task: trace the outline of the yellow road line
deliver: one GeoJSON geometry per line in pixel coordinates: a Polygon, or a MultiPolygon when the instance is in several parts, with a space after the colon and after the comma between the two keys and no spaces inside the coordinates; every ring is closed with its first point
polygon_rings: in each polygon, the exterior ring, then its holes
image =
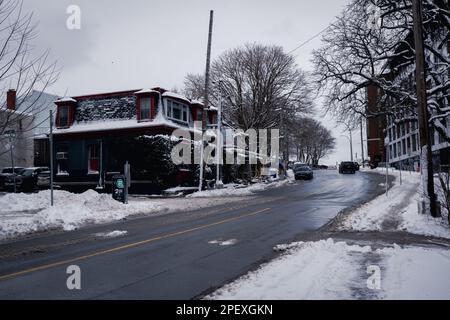
{"type": "Polygon", "coordinates": [[[99,251],[89,254],[77,257],[70,259],[60,261],[28,269],[13,273],[0,276],[0,281],[15,277],[34,272],[76,262],[90,258],[131,248],[146,244],[160,240],[177,236],[218,225],[237,220],[246,217],[252,216],[261,213],[266,212],[272,208],[266,208],[261,210],[246,214],[222,220],[212,223],[188,229],[163,235],[148,239],[120,246],[105,250],[99,251]]]}

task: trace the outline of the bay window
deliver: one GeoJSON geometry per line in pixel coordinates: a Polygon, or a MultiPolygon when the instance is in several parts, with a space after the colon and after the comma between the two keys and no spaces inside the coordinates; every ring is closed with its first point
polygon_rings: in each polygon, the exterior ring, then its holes
{"type": "Polygon", "coordinates": [[[185,105],[171,100],[167,100],[167,107],[166,114],[168,118],[179,122],[189,123],[189,111],[188,106],[185,105]]]}

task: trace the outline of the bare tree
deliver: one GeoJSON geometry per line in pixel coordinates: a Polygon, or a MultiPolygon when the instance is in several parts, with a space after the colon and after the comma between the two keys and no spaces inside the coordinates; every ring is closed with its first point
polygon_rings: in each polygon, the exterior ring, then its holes
{"type": "MultiPolygon", "coordinates": [[[[33,16],[32,12],[25,12],[22,1],[10,0],[0,0],[0,109],[6,109],[6,92],[11,89],[16,90],[16,104],[15,109],[20,112],[6,112],[0,119],[0,137],[9,126],[13,125],[23,119],[25,115],[33,110],[42,111],[40,107],[36,108],[40,95],[31,95],[32,91],[36,90],[42,93],[48,87],[56,81],[58,74],[55,62],[49,62],[49,52],[36,53],[32,43],[37,35],[37,25],[33,23],[33,16]]],[[[22,130],[30,130],[33,128],[22,128],[22,130]]]]}
{"type": "Polygon", "coordinates": [[[332,136],[331,131],[326,128],[318,121],[307,117],[303,117],[295,120],[290,128],[290,134],[292,142],[292,148],[291,150],[295,152],[297,156],[297,161],[299,161],[313,165],[317,165],[321,159],[330,154],[335,149],[335,138],[332,136]]]}
{"type": "MultiPolygon", "coordinates": [[[[415,55],[412,33],[413,28],[412,17],[411,0],[353,0],[325,33],[322,39],[324,45],[314,52],[315,74],[318,86],[326,98],[326,110],[340,120],[353,121],[361,116],[373,116],[389,114],[391,117],[405,119],[405,116],[415,117],[417,101],[414,83],[415,55]],[[367,86],[375,86],[380,91],[379,104],[383,107],[378,110],[367,110],[366,90],[367,86]],[[379,24],[374,28],[369,23],[373,17],[374,11],[379,11],[379,24]]],[[[427,74],[428,108],[431,115],[430,122],[450,142],[449,132],[446,128],[446,118],[449,114],[449,79],[448,72],[450,65],[448,50],[450,18],[447,0],[424,0],[424,26],[427,74]]]]}
{"type": "MultiPolygon", "coordinates": [[[[212,90],[210,100],[210,105],[217,106],[219,95],[222,94],[226,99],[224,105],[224,117],[227,122],[234,127],[246,130],[250,128],[259,129],[280,127],[284,119],[290,118],[312,112],[313,108],[310,86],[305,73],[298,69],[292,56],[283,52],[283,48],[276,46],[268,46],[257,44],[247,44],[241,47],[227,51],[213,61],[211,69],[212,90]]],[[[203,97],[203,76],[190,74],[185,78],[185,94],[191,98],[198,99],[203,97]]]]}

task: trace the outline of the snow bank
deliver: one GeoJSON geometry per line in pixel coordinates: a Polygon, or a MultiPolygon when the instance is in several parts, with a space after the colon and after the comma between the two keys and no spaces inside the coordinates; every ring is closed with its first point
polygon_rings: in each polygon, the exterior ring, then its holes
{"type": "Polygon", "coordinates": [[[428,215],[423,215],[418,213],[418,201],[420,197],[420,192],[419,188],[420,180],[420,173],[411,172],[402,172],[402,183],[400,186],[400,180],[399,171],[394,171],[390,170],[389,173],[395,175],[395,179],[393,187],[388,191],[388,195],[383,194],[353,211],[342,221],[339,227],[340,230],[377,231],[390,231],[401,230],[416,234],[450,238],[450,229],[444,218],[433,218],[428,215]]]}
{"type": "Polygon", "coordinates": [[[188,198],[218,197],[230,197],[249,196],[254,195],[258,192],[263,191],[269,188],[278,187],[291,183],[292,182],[291,178],[268,183],[258,183],[252,184],[246,187],[236,184],[226,184],[223,189],[219,189],[207,190],[199,192],[194,193],[186,196],[188,198]]]}
{"type": "Polygon", "coordinates": [[[254,300],[281,299],[347,299],[352,297],[351,288],[358,274],[359,265],[354,263],[355,254],[361,254],[371,250],[371,247],[351,246],[343,242],[337,242],[330,239],[316,242],[301,242],[289,245],[289,250],[282,256],[262,266],[258,269],[227,285],[210,295],[205,299],[234,299],[241,300],[245,299],[254,300]]]}
{"type": "Polygon", "coordinates": [[[205,298],[208,299],[235,299],[239,300],[294,299],[450,299],[450,287],[447,280],[450,269],[450,250],[416,247],[410,247],[402,248],[396,245],[380,249],[373,249],[369,246],[350,245],[344,242],[336,242],[329,239],[315,242],[302,242],[286,245],[276,246],[276,250],[287,250],[285,254],[254,271],[223,287],[205,298]],[[379,267],[380,288],[368,287],[368,281],[372,274],[367,271],[369,266],[374,267],[379,267]]]}
{"type": "Polygon", "coordinates": [[[8,237],[31,232],[45,230],[51,228],[61,228],[65,230],[72,230],[89,223],[102,223],[122,219],[130,215],[134,214],[151,212],[159,209],[160,207],[150,202],[137,202],[126,205],[112,199],[110,195],[104,194],[100,194],[93,190],[89,190],[81,194],[75,194],[64,191],[55,191],[54,198],[54,206],[50,207],[50,191],[47,190],[31,194],[8,194],[0,198],[0,238],[8,237]]]}

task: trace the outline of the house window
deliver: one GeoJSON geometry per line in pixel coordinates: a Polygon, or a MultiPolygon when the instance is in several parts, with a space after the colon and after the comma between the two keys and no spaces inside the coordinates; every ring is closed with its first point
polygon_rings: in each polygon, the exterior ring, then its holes
{"type": "Polygon", "coordinates": [[[61,127],[68,127],[69,123],[69,107],[67,106],[60,106],[58,110],[58,126],[61,127]]]}
{"type": "Polygon", "coordinates": [[[144,97],[140,99],[140,120],[146,120],[150,119],[150,107],[151,103],[150,101],[150,97],[144,97]]]}
{"type": "Polygon", "coordinates": [[[89,146],[88,153],[88,173],[92,174],[100,172],[99,171],[99,145],[97,144],[93,144],[89,146]]]}
{"type": "Polygon", "coordinates": [[[181,122],[188,123],[189,119],[188,114],[188,108],[187,106],[174,101],[168,100],[167,103],[167,117],[176,121],[181,122]]]}
{"type": "Polygon", "coordinates": [[[68,172],[69,166],[68,159],[69,155],[68,150],[68,146],[64,145],[57,148],[56,156],[57,166],[57,175],[60,176],[65,176],[69,174],[68,172]]]}

